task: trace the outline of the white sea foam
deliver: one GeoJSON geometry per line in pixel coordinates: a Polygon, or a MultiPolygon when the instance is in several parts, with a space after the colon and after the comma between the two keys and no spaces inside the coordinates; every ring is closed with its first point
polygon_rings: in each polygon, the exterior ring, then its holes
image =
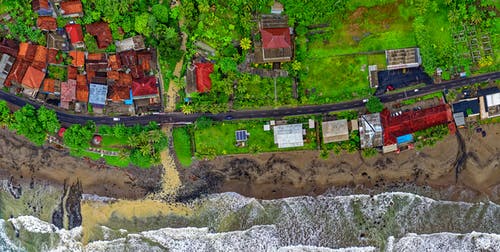
{"type": "Polygon", "coordinates": [[[386,251],[388,252],[407,251],[500,251],[500,234],[493,234],[473,232],[466,234],[446,233],[424,234],[419,235],[411,233],[399,239],[390,238],[394,242],[388,243],[386,251]]]}

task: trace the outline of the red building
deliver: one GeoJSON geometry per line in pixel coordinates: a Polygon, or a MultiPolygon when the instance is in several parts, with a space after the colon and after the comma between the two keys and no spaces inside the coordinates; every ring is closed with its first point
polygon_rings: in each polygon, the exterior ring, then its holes
{"type": "Polygon", "coordinates": [[[211,84],[210,74],[214,71],[214,67],[212,63],[207,62],[205,63],[195,63],[196,69],[196,81],[197,91],[201,93],[205,92],[209,92],[211,88],[211,84]]]}

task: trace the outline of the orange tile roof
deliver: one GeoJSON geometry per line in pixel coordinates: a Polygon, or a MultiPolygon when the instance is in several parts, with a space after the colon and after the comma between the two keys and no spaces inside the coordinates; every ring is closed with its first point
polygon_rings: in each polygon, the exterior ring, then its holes
{"type": "Polygon", "coordinates": [[[26,61],[21,58],[16,59],[16,60],[9,73],[4,84],[8,87],[12,86],[14,84],[20,84],[27,70],[30,65],[30,62],[26,61]]]}
{"type": "Polygon", "coordinates": [[[88,70],[86,71],[87,75],[87,81],[90,82],[91,82],[94,77],[95,77],[96,73],[97,72],[90,70],[88,70]]]}
{"type": "Polygon", "coordinates": [[[45,73],[40,70],[30,66],[27,70],[21,83],[25,87],[33,89],[39,89],[45,76],[45,73]]]}
{"type": "Polygon", "coordinates": [[[120,77],[118,83],[123,86],[128,86],[129,88],[132,84],[132,78],[131,74],[123,73],[125,72],[120,72],[120,77]]]}
{"type": "Polygon", "coordinates": [[[84,52],[80,51],[70,51],[69,55],[73,58],[72,62],[71,64],[76,67],[83,67],[85,62],[85,56],[84,52]]]}
{"type": "Polygon", "coordinates": [[[32,62],[36,54],[37,46],[30,43],[22,42],[21,42],[19,46],[18,57],[26,60],[32,62]]]}
{"type": "Polygon", "coordinates": [[[36,48],[36,51],[32,65],[34,67],[40,70],[42,70],[46,68],[47,66],[47,60],[48,50],[46,47],[38,45],[36,48]]]}
{"type": "Polygon", "coordinates": [[[126,86],[121,86],[116,83],[112,85],[109,85],[108,88],[108,99],[110,99],[113,101],[120,101],[130,99],[130,88],[126,86]]]}
{"type": "Polygon", "coordinates": [[[115,55],[109,55],[108,62],[108,67],[109,67],[113,70],[117,70],[121,68],[121,63],[119,58],[118,55],[114,54],[115,55]]]}
{"type": "Polygon", "coordinates": [[[88,102],[89,93],[89,89],[87,84],[86,83],[82,84],[78,84],[78,80],[77,82],[76,91],[76,100],[82,102],[88,102]]]}
{"type": "Polygon", "coordinates": [[[108,79],[117,80],[119,79],[120,75],[118,71],[108,71],[107,73],[107,77],[108,79]]]}
{"type": "Polygon", "coordinates": [[[79,74],[78,74],[76,78],[77,84],[78,85],[87,85],[87,80],[85,75],[79,74]]]}
{"type": "Polygon", "coordinates": [[[98,48],[103,49],[108,47],[113,41],[113,39],[111,31],[107,22],[97,22],[97,23],[93,23],[88,25],[86,25],[86,31],[93,36],[95,36],[97,41],[98,48]]]}
{"type": "Polygon", "coordinates": [[[55,79],[47,78],[43,81],[42,90],[43,92],[52,93],[56,92],[55,91],[55,79]]]}
{"type": "Polygon", "coordinates": [[[55,18],[54,17],[44,16],[39,16],[37,19],[37,26],[40,30],[49,31],[55,31],[57,28],[57,23],[55,18]]]}
{"type": "Polygon", "coordinates": [[[102,53],[89,53],[87,56],[87,60],[90,61],[105,61],[106,59],[106,54],[102,53]]]}
{"type": "Polygon", "coordinates": [[[137,54],[138,63],[141,67],[143,71],[148,72],[151,70],[151,65],[150,65],[152,58],[152,54],[150,53],[141,53],[137,54]]]}
{"type": "Polygon", "coordinates": [[[83,8],[82,4],[80,0],[70,0],[68,1],[64,1],[60,3],[60,6],[63,11],[64,11],[63,15],[68,15],[81,13],[83,12],[83,8]]]}

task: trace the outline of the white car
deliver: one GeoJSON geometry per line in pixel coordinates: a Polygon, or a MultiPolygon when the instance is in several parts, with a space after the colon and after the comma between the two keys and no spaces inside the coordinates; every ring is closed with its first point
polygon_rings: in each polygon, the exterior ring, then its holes
{"type": "Polygon", "coordinates": [[[418,92],[419,90],[420,89],[415,89],[414,92],[418,92]]]}
{"type": "Polygon", "coordinates": [[[368,99],[363,99],[362,101],[363,103],[367,103],[368,101],[368,99]]]}
{"type": "Polygon", "coordinates": [[[113,121],[120,121],[120,118],[115,117],[114,116],[113,121]]]}

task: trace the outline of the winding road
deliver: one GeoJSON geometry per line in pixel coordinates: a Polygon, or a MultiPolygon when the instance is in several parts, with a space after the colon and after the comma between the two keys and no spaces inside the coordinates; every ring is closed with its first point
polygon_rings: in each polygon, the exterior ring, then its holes
{"type": "MultiPolygon", "coordinates": [[[[99,117],[73,114],[55,108],[55,110],[59,119],[63,125],[67,125],[76,123],[83,124],[88,120],[92,120],[99,125],[113,125],[117,123],[122,123],[128,126],[136,124],[146,125],[151,121],[155,121],[159,123],[172,123],[181,124],[192,123],[199,117],[203,115],[209,116],[215,120],[222,120],[229,115],[234,119],[269,118],[277,118],[285,116],[303,115],[310,114],[318,114],[357,108],[365,106],[361,99],[352,101],[333,104],[313,105],[263,110],[251,110],[239,111],[217,114],[194,114],[186,115],[180,112],[162,113],[150,115],[121,117],[119,121],[114,121],[112,117],[99,117]]],[[[383,103],[422,95],[446,89],[456,88],[472,84],[477,83],[500,79],[500,72],[494,72],[485,74],[443,82],[439,84],[430,85],[420,88],[415,93],[413,90],[399,93],[390,94],[386,94],[378,96],[383,103]]],[[[19,106],[24,106],[27,102],[37,107],[41,105],[39,102],[10,94],[0,89],[0,98],[12,104],[19,106]]]]}

